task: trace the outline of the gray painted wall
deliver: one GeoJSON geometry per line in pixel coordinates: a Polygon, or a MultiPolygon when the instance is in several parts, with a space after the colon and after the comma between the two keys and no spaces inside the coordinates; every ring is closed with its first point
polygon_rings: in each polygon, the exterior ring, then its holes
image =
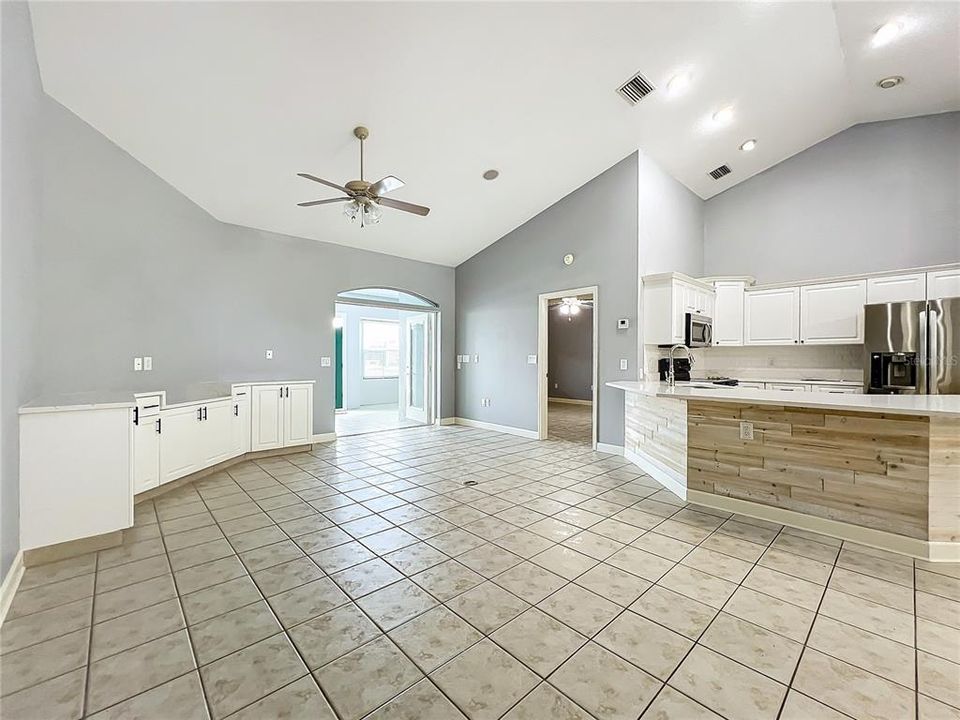
{"type": "Polygon", "coordinates": [[[623,444],[623,392],[604,386],[605,381],[636,378],[637,344],[637,154],[633,154],[460,265],[456,273],[457,309],[457,354],[479,354],[479,362],[465,364],[457,373],[457,416],[535,431],[537,427],[537,367],[527,364],[527,355],[538,353],[538,294],[593,285],[599,286],[596,319],[599,324],[599,437],[601,442],[623,444]],[[617,331],[616,318],[631,318],[631,330],[617,331]],[[573,266],[563,266],[562,257],[570,251],[577,256],[573,266]],[[619,358],[629,359],[629,370],[619,371],[619,358]],[[480,407],[481,397],[491,398],[491,407],[480,407]]]}
{"type": "Polygon", "coordinates": [[[858,125],[829,138],[706,202],[705,227],[705,270],[707,275],[750,274],[762,282],[787,281],[952,262],[960,259],[960,112],[858,125]]]}
{"type": "Polygon", "coordinates": [[[40,262],[41,365],[44,393],[102,389],[175,389],[188,384],[266,379],[315,379],[315,433],[334,431],[334,369],[320,367],[320,356],[333,354],[333,318],[336,293],[357,287],[382,286],[405,288],[438,302],[442,313],[441,411],[446,417],[453,414],[454,269],[220,223],[63,107],[44,96],[43,115],[44,210],[40,262]],[[152,355],[154,371],[133,373],[132,357],[152,355]],[[264,358],[266,348],[274,349],[274,360],[264,358]]]}
{"type": "Polygon", "coordinates": [[[591,307],[582,307],[578,314],[565,316],[559,313],[559,306],[550,307],[548,319],[548,349],[549,397],[585,400],[592,400],[592,368],[593,312],[591,307]]]}
{"type": "Polygon", "coordinates": [[[0,201],[0,579],[5,577],[19,549],[19,436],[18,407],[37,392],[36,244],[38,239],[41,207],[41,181],[39,161],[39,123],[42,95],[28,8],[25,2],[1,2],[0,7],[0,45],[2,69],[0,107],[0,134],[3,140],[0,162],[2,189],[0,201]]]}

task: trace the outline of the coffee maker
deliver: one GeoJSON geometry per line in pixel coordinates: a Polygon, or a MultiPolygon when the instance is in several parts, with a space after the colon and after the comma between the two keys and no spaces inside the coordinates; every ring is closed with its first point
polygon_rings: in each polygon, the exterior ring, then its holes
{"type": "MultiPolygon", "coordinates": [[[[678,357],[674,359],[674,373],[676,381],[690,381],[691,367],[691,360],[687,357],[678,357]]],[[[669,364],[669,358],[660,358],[658,361],[658,367],[659,377],[662,382],[668,380],[669,364]]]]}

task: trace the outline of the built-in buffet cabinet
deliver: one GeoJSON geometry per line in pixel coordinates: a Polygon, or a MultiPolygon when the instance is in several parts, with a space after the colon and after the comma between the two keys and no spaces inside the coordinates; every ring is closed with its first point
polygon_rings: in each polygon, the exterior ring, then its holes
{"type": "MultiPolygon", "coordinates": [[[[864,339],[864,305],[870,304],[960,297],[960,264],[931,268],[882,273],[792,284],[754,286],[751,278],[707,278],[699,282],[709,282],[715,290],[713,336],[715,345],[818,345],[862,344],[864,339]]],[[[647,278],[644,278],[644,320],[650,320],[647,308],[660,308],[663,317],[675,323],[675,310],[664,312],[660,301],[648,302],[647,278]]],[[[656,338],[646,343],[665,344],[656,338]]],[[[656,280],[665,276],[650,276],[656,280]]]]}

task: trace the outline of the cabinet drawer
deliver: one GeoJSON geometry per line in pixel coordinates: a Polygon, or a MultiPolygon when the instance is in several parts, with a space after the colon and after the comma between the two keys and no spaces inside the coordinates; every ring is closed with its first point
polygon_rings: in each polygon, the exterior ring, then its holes
{"type": "Polygon", "coordinates": [[[812,388],[814,392],[837,394],[862,394],[862,389],[855,386],[834,386],[816,385],[812,388]]]}
{"type": "Polygon", "coordinates": [[[766,385],[767,389],[787,391],[800,391],[798,392],[810,391],[810,386],[805,384],[797,383],[767,383],[766,385]]]}
{"type": "Polygon", "coordinates": [[[741,381],[738,383],[738,387],[748,388],[753,389],[765,389],[766,384],[763,382],[741,381]]]}

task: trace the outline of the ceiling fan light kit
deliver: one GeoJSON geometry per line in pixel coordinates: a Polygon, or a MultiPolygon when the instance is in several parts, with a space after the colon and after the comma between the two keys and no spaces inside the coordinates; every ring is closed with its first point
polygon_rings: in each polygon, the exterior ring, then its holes
{"type": "Polygon", "coordinates": [[[388,193],[403,187],[404,183],[394,176],[389,175],[372,184],[364,180],[364,141],[370,136],[367,127],[359,126],[354,129],[353,133],[360,143],[360,179],[348,181],[343,186],[307,173],[297,173],[301,177],[322,184],[342,192],[345,196],[298,203],[301,208],[341,202],[345,202],[343,213],[350,221],[360,220],[360,226],[379,224],[383,214],[382,207],[387,207],[422,216],[426,216],[431,211],[428,207],[384,197],[388,193]]]}

